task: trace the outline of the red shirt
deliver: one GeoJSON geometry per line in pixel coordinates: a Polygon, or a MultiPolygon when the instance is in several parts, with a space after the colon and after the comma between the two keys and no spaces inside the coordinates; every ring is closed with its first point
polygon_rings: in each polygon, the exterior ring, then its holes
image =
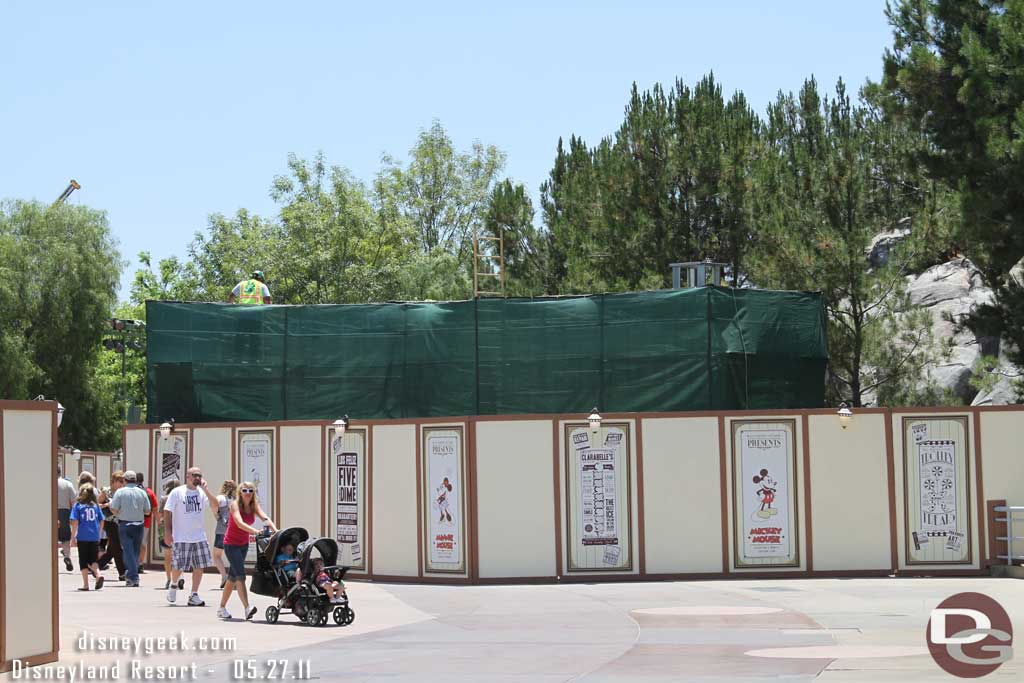
{"type": "Polygon", "coordinates": [[[153,490],[147,487],[146,486],[145,491],[149,499],[151,506],[151,510],[150,514],[145,515],[143,524],[146,529],[151,528],[153,513],[160,514],[158,502],[153,490]]]}
{"type": "MultiPolygon", "coordinates": [[[[237,526],[233,514],[229,514],[227,527],[223,541],[224,545],[243,546],[248,546],[250,539],[250,534],[237,526]]],[[[247,514],[240,510],[240,516],[245,523],[251,526],[255,523],[255,513],[247,514]]]]}

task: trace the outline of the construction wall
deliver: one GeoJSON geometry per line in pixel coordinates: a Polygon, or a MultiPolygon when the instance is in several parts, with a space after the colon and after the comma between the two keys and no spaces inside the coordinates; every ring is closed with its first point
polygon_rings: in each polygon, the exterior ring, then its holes
{"type": "Polygon", "coordinates": [[[844,429],[833,410],[759,411],[755,412],[606,414],[599,431],[590,430],[584,414],[352,421],[344,438],[337,440],[328,421],[178,425],[168,441],[151,425],[128,427],[125,434],[126,467],[145,471],[151,482],[167,474],[163,465],[199,466],[213,486],[225,478],[260,480],[260,498],[279,526],[304,526],[313,535],[335,536],[353,578],[444,583],[489,583],[715,577],[838,576],[977,574],[986,570],[989,531],[984,514],[986,500],[1024,501],[1024,472],[1018,435],[1024,434],[1024,406],[991,408],[861,409],[844,429]]]}
{"type": "Polygon", "coordinates": [[[57,430],[56,402],[0,401],[0,478],[5,484],[0,501],[0,671],[9,671],[14,659],[33,665],[57,661],[59,648],[56,533],[56,474],[57,430]],[[39,571],[49,566],[49,571],[39,571]]]}

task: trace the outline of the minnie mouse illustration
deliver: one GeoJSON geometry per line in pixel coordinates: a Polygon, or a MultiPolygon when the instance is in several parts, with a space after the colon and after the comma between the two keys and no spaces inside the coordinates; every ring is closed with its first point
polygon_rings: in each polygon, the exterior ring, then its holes
{"type": "Polygon", "coordinates": [[[777,514],[778,510],[772,507],[778,486],[777,482],[769,476],[767,469],[761,469],[759,475],[755,475],[752,479],[754,484],[760,484],[760,488],[755,493],[761,497],[761,507],[757,514],[760,518],[768,518],[777,514]]]}
{"type": "Polygon", "coordinates": [[[442,484],[438,487],[437,491],[438,495],[437,502],[440,513],[439,523],[447,519],[448,523],[452,521],[447,498],[449,492],[453,491],[453,487],[448,478],[444,477],[442,484]]]}

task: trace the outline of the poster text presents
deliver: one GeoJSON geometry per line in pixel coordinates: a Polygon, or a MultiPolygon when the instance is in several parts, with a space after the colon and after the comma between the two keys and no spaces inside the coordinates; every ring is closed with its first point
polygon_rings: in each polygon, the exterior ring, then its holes
{"type": "Polygon", "coordinates": [[[759,566],[799,566],[798,549],[795,478],[796,474],[793,444],[794,423],[790,421],[775,423],[738,422],[733,422],[733,463],[735,476],[734,499],[736,550],[735,567],[759,566]]]}
{"type": "Polygon", "coordinates": [[[433,572],[463,572],[465,568],[464,540],[465,536],[464,502],[465,498],[464,481],[463,433],[461,428],[434,428],[424,427],[423,432],[425,460],[424,467],[425,506],[427,542],[426,570],[433,572]]]}

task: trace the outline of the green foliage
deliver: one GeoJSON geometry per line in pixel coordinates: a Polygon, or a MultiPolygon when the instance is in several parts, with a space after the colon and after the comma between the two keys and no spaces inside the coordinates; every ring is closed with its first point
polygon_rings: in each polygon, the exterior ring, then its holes
{"type": "Polygon", "coordinates": [[[96,381],[100,343],[113,307],[122,264],[104,213],[81,206],[60,205],[49,207],[37,202],[12,201],[0,204],[0,349],[5,354],[0,375],[0,398],[25,399],[40,394],[60,400],[67,410],[60,431],[61,441],[83,448],[112,448],[120,441],[120,430],[110,418],[114,398],[109,385],[96,381]]]}
{"type": "Polygon", "coordinates": [[[934,178],[947,182],[958,190],[963,219],[963,251],[980,267],[995,292],[995,304],[981,307],[971,325],[982,335],[1000,334],[1009,342],[1011,357],[1018,365],[1024,364],[1024,287],[1010,273],[1024,254],[1024,40],[1024,5],[1022,1],[902,0],[887,5],[887,15],[894,31],[894,48],[886,51],[884,84],[887,110],[924,130],[930,143],[917,154],[934,178]]]}
{"type": "Polygon", "coordinates": [[[735,281],[740,277],[747,252],[754,241],[752,172],[759,150],[759,120],[739,92],[726,103],[719,85],[710,74],[692,88],[679,81],[667,95],[659,85],[641,94],[634,84],[620,130],[591,149],[577,137],[570,137],[568,151],[559,140],[554,166],[542,189],[542,213],[550,234],[548,292],[585,292],[603,289],[624,290],[670,285],[669,262],[708,259],[728,261],[735,281]]]}
{"type": "Polygon", "coordinates": [[[929,225],[928,207],[936,201],[921,190],[922,179],[902,161],[902,150],[913,143],[914,133],[887,119],[870,102],[852,103],[841,80],[832,99],[821,97],[814,79],[807,81],[798,95],[780,95],[769,108],[758,178],[759,247],[751,256],[751,275],[762,286],[786,289],[820,289],[825,293],[830,357],[829,384],[831,401],[846,400],[858,407],[871,394],[886,403],[905,397],[921,378],[925,367],[942,354],[932,340],[928,314],[911,312],[903,281],[915,254],[895,253],[886,267],[870,270],[866,258],[873,235],[912,215],[915,228],[929,225]]]}

